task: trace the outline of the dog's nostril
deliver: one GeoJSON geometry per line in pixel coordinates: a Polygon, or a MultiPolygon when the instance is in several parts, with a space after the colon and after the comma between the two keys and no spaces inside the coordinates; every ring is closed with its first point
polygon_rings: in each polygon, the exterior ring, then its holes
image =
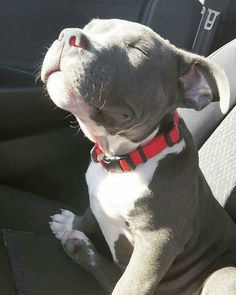
{"type": "Polygon", "coordinates": [[[78,36],[72,36],[69,38],[69,42],[70,46],[84,49],[88,49],[87,48],[89,45],[89,41],[87,37],[83,34],[79,34],[78,36]]]}
{"type": "Polygon", "coordinates": [[[79,43],[76,37],[74,36],[72,36],[69,41],[69,44],[74,47],[80,47],[79,44],[79,43]]]}

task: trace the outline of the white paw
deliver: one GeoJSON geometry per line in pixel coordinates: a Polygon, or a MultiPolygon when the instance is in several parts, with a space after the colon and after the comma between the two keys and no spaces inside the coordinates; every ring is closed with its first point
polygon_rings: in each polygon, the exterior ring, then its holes
{"type": "Polygon", "coordinates": [[[61,214],[57,214],[53,216],[51,216],[52,221],[50,222],[49,222],[51,230],[57,239],[62,240],[63,237],[66,232],[71,232],[73,228],[73,221],[75,216],[76,215],[71,212],[70,211],[61,209],[61,214]]]}

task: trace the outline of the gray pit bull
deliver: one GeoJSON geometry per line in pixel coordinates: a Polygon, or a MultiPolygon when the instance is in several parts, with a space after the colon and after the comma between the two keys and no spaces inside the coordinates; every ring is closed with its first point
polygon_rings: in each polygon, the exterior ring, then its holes
{"type": "Polygon", "coordinates": [[[50,225],[54,234],[61,242],[66,253],[76,262],[92,274],[95,278],[112,295],[182,294],[236,294],[236,226],[224,210],[215,199],[198,165],[198,153],[190,133],[176,111],[179,106],[201,110],[211,102],[220,99],[221,112],[226,112],[229,104],[229,88],[224,72],[205,58],[178,49],[144,25],[116,19],[108,20],[95,19],[82,29],[65,29],[47,52],[42,68],[41,76],[51,98],[57,106],[73,113],[85,135],[96,144],[91,154],[92,160],[86,174],[90,200],[90,207],[83,216],[77,216],[66,210],[53,216],[50,225]],[[114,261],[112,262],[101,255],[87,236],[100,228],[110,248],[114,261]]]}

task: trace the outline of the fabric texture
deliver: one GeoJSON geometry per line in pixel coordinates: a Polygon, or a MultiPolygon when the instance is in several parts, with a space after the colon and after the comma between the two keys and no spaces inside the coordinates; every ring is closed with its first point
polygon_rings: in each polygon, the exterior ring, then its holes
{"type": "Polygon", "coordinates": [[[12,270],[10,265],[9,258],[8,254],[4,245],[4,242],[2,232],[0,231],[0,277],[0,294],[5,295],[14,295],[15,293],[15,287],[12,274],[12,270]]]}
{"type": "Polygon", "coordinates": [[[199,152],[200,166],[211,188],[214,195],[223,207],[224,206],[236,222],[236,198],[235,194],[236,182],[236,107],[235,107],[215,131],[202,147],[199,152]]]}
{"type": "Polygon", "coordinates": [[[18,232],[12,231],[4,231],[4,238],[12,267],[14,280],[18,295],[63,295],[67,294],[72,295],[84,294],[89,295],[100,295],[105,294],[104,292],[90,275],[70,259],[63,251],[60,242],[52,236],[41,235],[37,235],[33,233],[18,232]]]}
{"type": "Polygon", "coordinates": [[[0,228],[8,228],[16,230],[20,230],[44,234],[51,234],[48,222],[50,221],[50,216],[60,211],[60,207],[61,208],[72,210],[72,208],[63,204],[58,202],[52,201],[46,198],[36,196],[30,193],[12,188],[7,186],[0,186],[0,228]]]}

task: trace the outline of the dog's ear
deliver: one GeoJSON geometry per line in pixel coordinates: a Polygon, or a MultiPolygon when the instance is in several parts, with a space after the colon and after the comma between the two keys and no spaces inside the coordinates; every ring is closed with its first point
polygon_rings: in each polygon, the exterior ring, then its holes
{"type": "Polygon", "coordinates": [[[178,71],[180,83],[181,88],[184,93],[183,96],[182,107],[188,108],[192,108],[199,111],[206,107],[210,102],[215,101],[220,101],[220,108],[222,113],[226,113],[229,107],[230,95],[228,80],[223,70],[216,65],[205,58],[194,54],[179,50],[178,53],[178,71]]]}

